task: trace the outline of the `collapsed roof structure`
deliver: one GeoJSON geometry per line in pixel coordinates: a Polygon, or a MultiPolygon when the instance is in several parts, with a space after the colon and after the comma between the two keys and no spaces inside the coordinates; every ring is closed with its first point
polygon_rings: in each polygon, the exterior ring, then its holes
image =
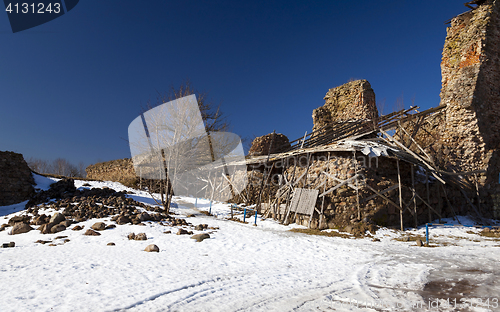
{"type": "Polygon", "coordinates": [[[500,218],[500,186],[498,182],[500,142],[500,38],[500,4],[493,0],[476,2],[477,7],[452,19],[448,28],[441,67],[443,79],[440,106],[421,111],[416,106],[379,117],[375,103],[375,95],[367,80],[357,80],[329,90],[325,97],[325,105],[313,111],[314,130],[284,147],[268,147],[268,151],[281,150],[277,153],[249,157],[246,161],[249,169],[250,185],[239,200],[256,203],[263,214],[280,220],[285,223],[295,222],[317,228],[327,228],[350,225],[355,227],[367,223],[401,227],[429,222],[436,218],[453,217],[459,214],[471,214],[485,224],[487,218],[500,218]],[[257,173],[259,183],[252,183],[257,173]],[[317,199],[310,200],[316,193],[317,199]]]}

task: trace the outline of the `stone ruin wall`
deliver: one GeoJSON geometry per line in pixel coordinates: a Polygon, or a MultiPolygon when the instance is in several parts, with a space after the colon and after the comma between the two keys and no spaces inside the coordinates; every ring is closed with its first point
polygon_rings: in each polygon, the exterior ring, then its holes
{"type": "MultiPolygon", "coordinates": [[[[426,128],[432,135],[422,135],[419,139],[441,168],[448,171],[466,171],[486,169],[488,173],[479,175],[482,211],[484,216],[500,218],[500,188],[499,181],[500,163],[499,159],[500,147],[500,7],[499,0],[487,0],[478,8],[455,17],[448,28],[441,65],[442,75],[441,105],[447,105],[443,113],[437,115],[426,128]]],[[[324,98],[326,103],[313,111],[313,131],[333,122],[364,119],[376,119],[378,115],[374,93],[368,81],[357,80],[329,90],[324,98]]],[[[319,225],[317,219],[312,223],[313,227],[333,227],[343,224],[358,222],[355,192],[347,186],[325,198],[325,224],[319,225]]],[[[394,226],[399,225],[399,211],[378,197],[361,204],[361,219],[381,225],[394,226]]],[[[366,178],[366,182],[379,191],[397,183],[396,160],[382,157],[379,161],[379,168],[362,169],[366,178]]],[[[338,154],[338,161],[344,165],[336,168],[320,161],[312,164],[311,171],[323,170],[328,166],[331,173],[336,174],[342,179],[353,174],[352,156],[338,154]]],[[[438,188],[439,183],[430,183],[430,204],[435,207],[445,216],[451,216],[451,211],[438,188]]],[[[463,214],[469,210],[460,192],[447,188],[448,197],[457,214],[463,214]]],[[[251,182],[247,189],[252,194],[250,202],[256,201],[262,175],[262,168],[254,172],[248,172],[251,182]]],[[[122,174],[114,175],[113,165],[106,169],[86,171],[90,177],[107,180],[120,180],[122,174]]],[[[408,163],[400,162],[403,184],[411,185],[408,163]]],[[[419,223],[426,222],[428,217],[427,208],[420,202],[417,210],[419,223]]],[[[425,183],[416,175],[416,180],[420,179],[416,186],[417,193],[424,197],[426,193],[425,183]]],[[[265,154],[265,137],[255,145],[256,154],[265,154]]],[[[404,218],[406,226],[415,224],[412,215],[405,211],[404,218]]],[[[264,188],[263,201],[275,193],[276,188],[264,188]]],[[[393,202],[398,203],[398,189],[386,194],[393,202]]],[[[411,200],[411,193],[403,187],[403,201],[411,200]]],[[[298,216],[297,223],[308,224],[308,216],[298,216]]],[[[360,199],[372,195],[361,193],[360,199]]],[[[129,171],[135,177],[131,163],[129,171]]]]}
{"type": "Polygon", "coordinates": [[[379,115],[375,99],[375,94],[370,84],[367,80],[356,80],[329,90],[324,97],[325,103],[324,105],[313,110],[313,131],[317,130],[333,122],[355,120],[367,120],[365,119],[375,120],[379,115]]]}
{"type": "Polygon", "coordinates": [[[0,206],[10,205],[22,202],[30,198],[35,193],[34,186],[35,182],[31,170],[24,159],[22,154],[7,151],[5,152],[0,152],[0,206]]]}
{"type": "Polygon", "coordinates": [[[288,137],[280,133],[275,133],[273,138],[273,134],[271,133],[263,136],[256,137],[253,141],[250,149],[248,153],[249,156],[255,156],[268,155],[270,145],[272,140],[271,154],[279,153],[285,151],[291,147],[288,137]]]}
{"type": "Polygon", "coordinates": [[[113,160],[111,161],[99,163],[91,165],[86,168],[87,178],[90,179],[119,182],[130,185],[131,181],[136,181],[137,177],[134,169],[132,160],[128,158],[123,159],[113,160]]]}
{"type": "MultiPolygon", "coordinates": [[[[329,162],[327,153],[315,153],[310,157],[311,165],[307,170],[307,155],[302,155],[296,159],[298,165],[294,168],[294,159],[283,160],[276,162],[269,183],[269,187],[265,184],[262,200],[264,204],[264,211],[267,207],[269,189],[271,196],[271,202],[275,197],[276,191],[279,187],[278,182],[278,175],[284,172],[288,176],[298,178],[308,170],[307,177],[298,182],[296,187],[316,188],[325,180],[324,176],[318,179],[318,175],[323,171],[343,180],[353,177],[356,173],[361,174],[363,178],[358,182],[361,184],[366,183],[380,192],[398,183],[397,165],[395,159],[386,157],[371,158],[360,153],[355,154],[348,152],[331,152],[329,162]]],[[[315,207],[320,211],[323,204],[325,217],[320,225],[318,214],[315,214],[311,223],[311,228],[344,228],[348,226],[357,227],[370,224],[400,228],[400,214],[399,209],[387,203],[384,199],[377,196],[364,202],[366,198],[376,194],[362,186],[359,191],[360,209],[360,216],[358,220],[357,195],[355,190],[347,186],[344,186],[325,196],[324,205],[319,197],[315,207]]],[[[400,169],[402,186],[402,196],[405,203],[411,202],[409,207],[413,212],[412,192],[410,188],[412,184],[411,177],[411,165],[400,160],[400,169]]],[[[439,184],[431,181],[429,199],[432,206],[443,216],[452,216],[452,212],[438,191],[439,184]]],[[[426,199],[425,173],[415,171],[415,189],[420,196],[426,199]]],[[[255,190],[252,203],[256,203],[258,198],[257,194],[261,184],[263,165],[250,174],[255,190]]],[[[428,221],[428,208],[421,202],[417,200],[417,211],[418,225],[428,221]]],[[[303,215],[297,215],[291,214],[290,222],[294,222],[305,226],[309,225],[309,216],[303,215]]],[[[399,202],[399,190],[397,188],[383,194],[398,205],[399,202]]],[[[411,226],[415,224],[414,216],[407,211],[403,213],[404,226],[411,226]]],[[[319,188],[319,195],[339,183],[330,178],[327,183],[319,188]]],[[[284,205],[284,201],[279,204],[284,205]]]]}
{"type": "MultiPolygon", "coordinates": [[[[498,0],[488,0],[475,9],[453,18],[447,32],[443,53],[441,66],[442,76],[441,105],[447,105],[437,131],[440,138],[433,146],[434,155],[444,170],[450,171],[460,171],[487,170],[487,174],[480,174],[479,179],[482,207],[493,207],[494,212],[482,209],[482,213],[488,217],[500,217],[500,189],[499,180],[500,164],[499,160],[500,144],[500,4],[498,0]]],[[[475,183],[472,176],[468,176],[470,183],[475,183]]]]}

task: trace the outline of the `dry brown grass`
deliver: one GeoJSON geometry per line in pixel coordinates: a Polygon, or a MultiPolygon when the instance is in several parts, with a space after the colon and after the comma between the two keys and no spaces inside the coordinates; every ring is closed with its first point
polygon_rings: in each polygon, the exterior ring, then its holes
{"type": "Polygon", "coordinates": [[[358,237],[351,235],[343,233],[340,233],[336,231],[325,232],[317,229],[292,229],[288,231],[297,233],[301,233],[310,235],[314,235],[332,237],[351,238],[358,238],[358,237]]]}
{"type": "Polygon", "coordinates": [[[500,232],[484,231],[482,231],[479,233],[478,234],[484,237],[493,238],[500,238],[500,232]]]}
{"type": "Polygon", "coordinates": [[[426,240],[425,236],[421,235],[407,234],[407,235],[397,238],[396,238],[393,240],[404,242],[412,242],[412,241],[416,242],[418,240],[422,240],[420,241],[425,242],[426,240]],[[408,238],[408,240],[405,239],[408,238]]]}
{"type": "Polygon", "coordinates": [[[60,179],[66,179],[77,180],[94,181],[98,181],[102,182],[102,180],[86,178],[76,177],[69,177],[61,175],[53,174],[42,174],[32,171],[35,173],[42,176],[55,178],[60,179]]]}
{"type": "Polygon", "coordinates": [[[227,220],[233,221],[245,224],[248,224],[248,222],[245,222],[237,218],[228,218],[227,220]]]}

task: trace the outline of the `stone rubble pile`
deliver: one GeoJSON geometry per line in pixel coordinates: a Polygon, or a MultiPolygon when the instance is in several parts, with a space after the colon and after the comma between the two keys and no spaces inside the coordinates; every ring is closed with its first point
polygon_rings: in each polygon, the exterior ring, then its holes
{"type": "MultiPolygon", "coordinates": [[[[206,224],[193,225],[182,218],[178,218],[164,212],[161,208],[149,206],[127,197],[125,192],[117,192],[108,188],[98,188],[77,190],[74,185],[74,181],[70,179],[65,179],[51,185],[49,190],[40,192],[33,197],[26,206],[28,207],[25,214],[16,216],[9,219],[7,224],[0,225],[0,232],[11,226],[10,234],[15,235],[25,233],[34,230],[36,225],[41,234],[52,234],[64,231],[74,224],[82,222],[90,219],[110,217],[111,221],[117,224],[107,224],[103,222],[95,222],[83,235],[92,236],[101,236],[99,232],[114,228],[118,225],[128,224],[145,225],[143,222],[151,221],[158,222],[163,226],[190,227],[197,231],[214,230],[219,228],[210,227],[206,224]],[[51,215],[45,210],[55,210],[56,212],[51,215]]],[[[148,240],[147,235],[143,233],[136,234],[130,233],[128,238],[132,240],[148,240]]],[[[180,228],[178,234],[193,234],[193,232],[180,228]]],[[[77,225],[71,229],[75,231],[82,230],[85,226],[77,225]]],[[[41,245],[52,241],[37,240],[41,245]]],[[[160,251],[153,247],[149,247],[150,251],[160,251]]],[[[204,236],[202,240],[208,237],[204,236]]],[[[49,244],[53,246],[58,244],[49,244]]]]}

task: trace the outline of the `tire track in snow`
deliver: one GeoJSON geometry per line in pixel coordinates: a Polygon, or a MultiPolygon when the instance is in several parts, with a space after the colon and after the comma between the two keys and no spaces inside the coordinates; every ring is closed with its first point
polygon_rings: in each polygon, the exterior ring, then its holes
{"type": "Polygon", "coordinates": [[[132,304],[126,307],[112,310],[108,310],[111,312],[120,311],[124,311],[139,307],[157,299],[163,296],[169,295],[180,291],[185,290],[192,288],[194,288],[207,283],[212,282],[210,281],[200,281],[200,282],[187,285],[171,290],[156,294],[145,299],[132,304]]]}
{"type": "Polygon", "coordinates": [[[118,311],[130,310],[135,311],[213,311],[257,311],[268,310],[270,306],[274,308],[281,307],[285,304],[288,310],[295,310],[308,301],[323,297],[336,291],[336,283],[344,283],[344,280],[339,280],[322,285],[309,286],[303,277],[297,281],[297,276],[280,273],[267,276],[274,283],[267,283],[256,274],[249,273],[228,278],[216,278],[199,283],[192,284],[155,295],[122,309],[113,310],[118,311]],[[263,294],[263,288],[268,291],[263,294]]]}

